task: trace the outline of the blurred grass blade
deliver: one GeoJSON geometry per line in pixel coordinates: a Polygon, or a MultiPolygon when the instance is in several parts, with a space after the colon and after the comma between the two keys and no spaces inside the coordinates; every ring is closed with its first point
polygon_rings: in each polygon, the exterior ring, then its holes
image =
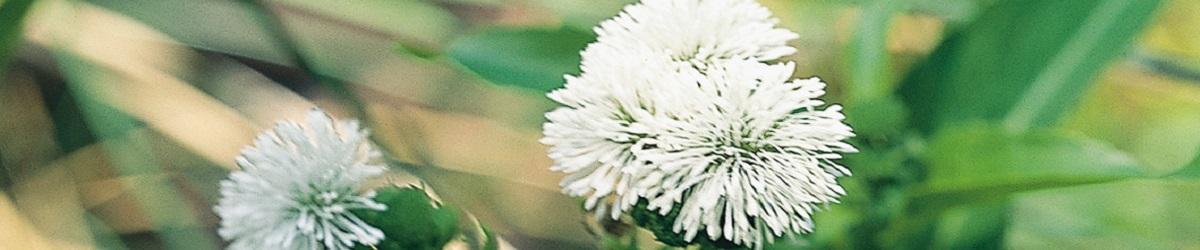
{"type": "Polygon", "coordinates": [[[929,167],[926,183],[914,190],[909,206],[910,211],[933,214],[953,206],[988,200],[1001,199],[1010,194],[1024,191],[1098,183],[1125,179],[1144,175],[1143,171],[1134,160],[1123,153],[1100,143],[1084,139],[1064,136],[1051,131],[1036,131],[1019,134],[1010,134],[997,126],[979,124],[949,128],[934,137],[924,158],[929,167]]]}
{"type": "Polygon", "coordinates": [[[889,90],[892,79],[890,61],[890,55],[886,45],[892,18],[901,3],[900,1],[878,0],[866,3],[860,16],[849,47],[850,81],[850,99],[863,101],[876,99],[886,95],[889,90]]]}
{"type": "Polygon", "coordinates": [[[579,73],[580,52],[587,44],[595,39],[593,34],[565,28],[553,29],[497,29],[484,30],[480,33],[460,38],[451,45],[448,53],[451,58],[485,79],[497,84],[513,86],[543,92],[560,87],[565,83],[564,74],[575,74],[579,73]]]}
{"type": "Polygon", "coordinates": [[[314,67],[312,62],[305,55],[294,35],[286,28],[278,13],[273,12],[262,0],[242,0],[245,6],[250,9],[258,23],[266,29],[275,43],[279,45],[292,62],[303,71],[309,75],[309,80],[326,87],[340,99],[345,104],[352,107],[355,111],[357,116],[364,120],[369,120],[368,113],[363,104],[346,83],[336,79],[326,77],[314,67]]]}
{"type": "Polygon", "coordinates": [[[8,69],[8,64],[14,54],[19,47],[22,34],[22,29],[26,13],[28,12],[35,0],[8,0],[6,1],[0,1],[0,84],[3,84],[4,75],[8,69]]]}
{"type": "Polygon", "coordinates": [[[1072,109],[1081,92],[1087,89],[1096,74],[1105,68],[1109,61],[1121,54],[1151,16],[1159,0],[1050,1],[1015,0],[1000,2],[986,10],[979,18],[959,32],[949,36],[927,60],[910,74],[901,87],[904,100],[913,111],[913,120],[921,131],[929,133],[944,125],[979,120],[998,122],[1008,119],[1009,126],[1018,129],[1051,126],[1063,112],[1072,109]]]}
{"type": "Polygon", "coordinates": [[[1029,128],[1047,127],[1054,125],[1065,112],[1072,110],[1080,97],[1094,81],[1094,77],[1107,65],[1107,60],[1119,54],[1151,18],[1158,4],[1158,0],[1105,0],[1086,18],[1081,26],[1036,77],[1020,99],[1005,118],[1005,124],[1011,131],[1023,131],[1029,128]]]}
{"type": "Polygon", "coordinates": [[[404,47],[425,52],[438,52],[445,48],[445,42],[449,40],[462,29],[462,25],[454,15],[431,1],[421,0],[360,0],[331,4],[327,1],[321,0],[267,0],[266,3],[277,3],[281,7],[289,8],[298,13],[310,12],[360,26],[364,29],[372,29],[377,31],[404,35],[398,37],[399,41],[404,47]]]}
{"type": "MultiPolygon", "coordinates": [[[[87,122],[103,145],[108,155],[122,176],[133,176],[156,175],[161,173],[161,168],[145,156],[148,144],[122,136],[130,130],[140,126],[135,120],[104,105],[98,97],[96,86],[106,84],[105,80],[114,80],[109,76],[104,74],[105,70],[92,65],[83,59],[64,51],[56,51],[56,57],[68,79],[68,87],[78,101],[87,122]]],[[[148,216],[168,248],[175,249],[216,249],[214,236],[195,226],[200,224],[187,203],[173,185],[164,180],[131,190],[148,216]]]]}

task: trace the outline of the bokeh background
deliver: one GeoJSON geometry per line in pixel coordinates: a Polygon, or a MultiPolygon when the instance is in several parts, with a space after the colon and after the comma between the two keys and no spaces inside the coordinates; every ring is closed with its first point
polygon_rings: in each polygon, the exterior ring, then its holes
{"type": "MultiPolygon", "coordinates": [[[[556,107],[543,93],[562,85],[562,75],[578,73],[578,51],[595,38],[590,28],[631,1],[555,0],[0,0],[0,249],[218,249],[224,245],[215,232],[219,220],[210,209],[218,198],[218,182],[236,168],[233,159],[252,136],[278,119],[297,118],[316,105],[342,118],[364,120],[379,145],[408,167],[397,166],[389,182],[424,182],[442,199],[497,233],[508,247],[531,249],[657,248],[646,233],[589,218],[577,201],[559,193],[544,146],[538,143],[544,112],[556,107]]],[[[784,26],[801,34],[794,42],[797,77],[817,75],[830,83],[829,101],[846,105],[850,122],[861,135],[853,142],[864,151],[844,159],[855,175],[841,179],[850,194],[818,213],[816,232],[768,247],[777,249],[830,248],[1200,249],[1200,80],[1200,2],[1191,0],[908,0],[898,1],[762,0],[784,26]]]]}

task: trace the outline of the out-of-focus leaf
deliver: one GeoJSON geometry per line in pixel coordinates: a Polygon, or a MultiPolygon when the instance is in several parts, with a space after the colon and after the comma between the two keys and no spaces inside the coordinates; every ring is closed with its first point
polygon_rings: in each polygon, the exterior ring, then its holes
{"type": "Polygon", "coordinates": [[[944,21],[953,29],[958,28],[963,25],[967,24],[975,18],[990,5],[994,4],[995,0],[971,0],[951,1],[929,0],[908,0],[903,2],[907,2],[911,11],[935,16],[944,21]]]}
{"type": "Polygon", "coordinates": [[[924,158],[928,166],[927,181],[912,193],[909,210],[918,213],[935,213],[952,206],[987,200],[1001,199],[1012,193],[1032,190],[1098,183],[1142,176],[1143,172],[1130,157],[1099,142],[1061,135],[1051,131],[1035,131],[1019,134],[1011,134],[996,126],[976,124],[949,128],[934,137],[924,158]]]}
{"type": "Polygon", "coordinates": [[[537,4],[550,10],[559,15],[566,26],[582,30],[589,30],[602,21],[616,15],[625,5],[636,2],[635,0],[616,0],[604,1],[582,0],[534,0],[537,4]]]}
{"type": "Polygon", "coordinates": [[[509,85],[539,91],[546,91],[562,86],[564,82],[563,74],[575,74],[579,73],[580,51],[590,42],[594,40],[594,34],[565,28],[555,29],[493,29],[461,38],[453,43],[449,50],[449,56],[467,68],[484,78],[498,84],[509,85]]]}
{"type": "MultiPolygon", "coordinates": [[[[378,193],[374,200],[387,206],[386,211],[360,210],[352,211],[368,224],[381,230],[386,234],[384,239],[376,248],[382,250],[401,250],[405,249],[424,250],[436,250],[441,249],[452,239],[458,235],[458,217],[456,209],[445,204],[437,204],[431,200],[425,190],[413,187],[401,187],[391,186],[374,190],[378,193]]],[[[364,247],[358,247],[362,249],[371,249],[364,247]]]]}
{"type": "Polygon", "coordinates": [[[1153,0],[1048,1],[1018,0],[1004,1],[993,6],[960,32],[953,34],[920,66],[910,74],[900,89],[905,101],[913,111],[913,122],[927,134],[947,124],[969,122],[973,120],[1001,121],[1006,120],[1010,128],[1042,127],[1053,125],[1061,114],[1073,108],[1076,100],[1111,59],[1120,54],[1149,18],[1160,1],[1153,0]]]}
{"type": "Polygon", "coordinates": [[[1159,176],[1168,174],[1187,164],[1195,157],[1200,146],[1200,90],[1193,82],[1155,74],[1135,65],[1123,64],[1105,73],[1103,83],[1095,87],[1082,101],[1078,110],[1072,113],[1063,123],[1063,129],[1083,134],[1087,137],[1108,142],[1137,159],[1150,175],[1159,176]]]}
{"type": "Polygon", "coordinates": [[[5,74],[8,69],[7,65],[11,57],[19,47],[22,34],[23,21],[26,14],[34,2],[34,0],[10,0],[6,1],[0,1],[0,81],[2,81],[5,74]]]}
{"type": "Polygon", "coordinates": [[[1169,177],[1178,178],[1185,178],[1200,179],[1200,153],[1192,161],[1192,162],[1180,169],[1173,173],[1169,175],[1169,177]]]}
{"type": "Polygon", "coordinates": [[[884,138],[904,132],[907,128],[908,120],[908,110],[904,103],[892,96],[881,97],[862,100],[855,100],[846,107],[846,122],[852,126],[856,134],[869,138],[884,138]]]}
{"type": "Polygon", "coordinates": [[[848,48],[850,72],[850,99],[858,101],[872,100],[886,96],[890,90],[892,81],[889,52],[886,45],[893,15],[900,8],[901,1],[888,1],[884,0],[867,3],[859,19],[848,48]]]}
{"type": "Polygon", "coordinates": [[[1200,204],[1200,182],[1159,180],[1140,180],[1033,192],[1021,195],[1015,200],[1011,226],[1005,240],[1006,248],[1017,249],[1195,249],[1200,247],[1200,214],[1195,211],[1200,204]]]}
{"type": "Polygon", "coordinates": [[[998,201],[999,202],[982,203],[953,208],[942,214],[935,229],[932,248],[937,249],[1002,249],[1005,231],[1011,211],[1008,200],[998,201]]]}
{"type": "MultiPolygon", "coordinates": [[[[1200,79],[1196,76],[1200,71],[1200,29],[1194,29],[1195,25],[1200,23],[1200,1],[1174,0],[1165,2],[1156,22],[1147,28],[1147,33],[1139,47],[1139,52],[1145,52],[1151,56],[1164,60],[1163,62],[1172,65],[1175,69],[1163,73],[1173,73],[1177,76],[1186,76],[1191,75],[1191,79],[1200,79]]],[[[1152,66],[1160,70],[1169,69],[1152,66]]]]}

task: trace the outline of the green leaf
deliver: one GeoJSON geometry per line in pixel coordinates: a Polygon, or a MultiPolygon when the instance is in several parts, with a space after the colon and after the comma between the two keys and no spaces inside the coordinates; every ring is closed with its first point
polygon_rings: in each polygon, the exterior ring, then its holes
{"type": "Polygon", "coordinates": [[[901,93],[913,112],[913,120],[922,131],[929,133],[947,124],[983,120],[995,122],[1005,120],[1010,129],[1020,130],[1053,125],[1061,114],[1072,109],[1080,94],[1089,87],[1095,76],[1115,57],[1120,55],[1149,19],[1160,1],[1155,0],[1051,1],[1018,0],[1001,2],[991,7],[961,31],[950,35],[928,59],[911,73],[902,85],[901,93]]]}
{"type": "Polygon", "coordinates": [[[934,234],[932,245],[934,249],[1002,249],[1002,245],[1006,228],[1009,224],[1008,219],[1011,213],[1011,206],[1007,199],[995,202],[974,204],[950,209],[939,218],[934,234]]]}
{"type": "Polygon", "coordinates": [[[544,92],[564,85],[564,74],[575,74],[579,73],[580,52],[587,44],[595,39],[593,34],[564,28],[554,30],[542,29],[493,29],[461,38],[453,43],[449,50],[449,56],[481,77],[494,83],[519,87],[544,92]]]}
{"type": "Polygon", "coordinates": [[[905,131],[908,120],[908,110],[904,103],[892,96],[884,96],[884,97],[865,99],[857,99],[848,104],[846,110],[846,120],[851,126],[857,134],[865,138],[879,139],[880,138],[888,138],[905,131]]]}
{"type": "Polygon", "coordinates": [[[385,239],[376,247],[381,250],[418,249],[434,250],[443,248],[447,243],[458,235],[458,218],[457,211],[453,208],[443,204],[439,205],[432,201],[424,190],[413,187],[401,187],[391,186],[376,190],[375,200],[387,206],[385,211],[361,210],[352,211],[363,221],[385,232],[385,239]]]}
{"type": "Polygon", "coordinates": [[[24,17],[34,2],[34,0],[10,0],[6,1],[0,1],[0,78],[1,80],[8,69],[7,65],[10,59],[19,47],[22,34],[24,17]]]}
{"type": "Polygon", "coordinates": [[[1099,183],[1141,176],[1144,172],[1129,156],[1106,145],[1090,140],[1066,136],[1050,131],[1035,131],[1019,134],[1011,134],[996,126],[976,124],[949,128],[934,137],[924,158],[928,168],[926,183],[914,189],[908,207],[910,211],[934,214],[949,207],[981,201],[1001,199],[1010,194],[1024,191],[1099,183]]]}
{"type": "Polygon", "coordinates": [[[852,37],[848,49],[850,72],[850,100],[870,100],[880,98],[887,95],[890,90],[892,80],[890,62],[890,56],[886,44],[892,18],[902,2],[882,0],[883,1],[872,1],[866,5],[852,37]]]}
{"type": "Polygon", "coordinates": [[[1011,226],[1005,240],[1005,247],[1015,249],[1193,249],[1200,245],[1200,213],[1195,212],[1200,203],[1200,182],[1155,180],[1148,179],[1097,185],[1041,191],[1024,194],[1015,200],[1011,226]]]}
{"type": "Polygon", "coordinates": [[[1167,176],[1175,179],[1176,178],[1200,179],[1200,151],[1198,154],[1189,164],[1178,170],[1167,176]]]}

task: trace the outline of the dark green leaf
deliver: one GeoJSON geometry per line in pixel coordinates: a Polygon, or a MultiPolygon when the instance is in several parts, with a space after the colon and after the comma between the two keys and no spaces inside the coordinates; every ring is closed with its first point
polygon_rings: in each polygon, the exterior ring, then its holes
{"type": "Polygon", "coordinates": [[[1051,131],[1034,131],[1022,134],[1011,134],[996,126],[978,124],[948,128],[934,138],[924,158],[928,168],[927,181],[914,191],[909,206],[910,211],[922,213],[935,213],[951,206],[986,200],[1001,199],[1016,192],[1105,182],[1140,176],[1144,173],[1132,159],[1123,153],[1095,141],[1065,136],[1051,131]]]}
{"type": "Polygon", "coordinates": [[[884,96],[884,97],[854,100],[846,108],[846,120],[858,135],[871,139],[880,138],[886,138],[901,133],[907,128],[908,116],[908,110],[904,103],[891,96],[884,96]]]}
{"type": "Polygon", "coordinates": [[[1150,18],[1159,1],[1154,0],[1051,1],[1018,0],[1001,2],[990,8],[960,32],[951,34],[927,60],[910,74],[901,87],[904,100],[913,111],[913,120],[921,130],[929,133],[946,124],[983,120],[997,122],[1005,119],[1011,128],[1043,127],[1053,125],[1062,113],[1071,109],[1081,94],[1108,62],[1122,52],[1150,18]]]}
{"type": "Polygon", "coordinates": [[[33,4],[34,0],[11,0],[7,1],[0,1],[0,81],[2,81],[4,75],[8,69],[7,65],[10,59],[19,47],[22,34],[23,22],[25,15],[33,4]]]}
{"type": "Polygon", "coordinates": [[[375,200],[387,206],[386,211],[377,211],[357,210],[353,212],[364,221],[381,230],[385,233],[385,239],[376,247],[381,250],[418,249],[436,250],[441,249],[451,240],[458,235],[458,215],[455,209],[444,204],[440,206],[431,200],[424,190],[412,187],[393,187],[378,188],[375,200]]]}
{"type": "Polygon", "coordinates": [[[941,216],[934,233],[932,246],[936,249],[1001,249],[1005,232],[1011,212],[1010,202],[1003,200],[995,202],[974,204],[967,206],[957,207],[949,210],[941,216]]]}
{"type": "Polygon", "coordinates": [[[463,37],[453,43],[449,50],[449,56],[483,78],[498,84],[509,85],[539,91],[546,91],[563,86],[565,74],[575,74],[579,73],[580,52],[590,42],[594,40],[594,34],[563,28],[558,30],[536,29],[495,29],[469,36],[463,37]]]}

